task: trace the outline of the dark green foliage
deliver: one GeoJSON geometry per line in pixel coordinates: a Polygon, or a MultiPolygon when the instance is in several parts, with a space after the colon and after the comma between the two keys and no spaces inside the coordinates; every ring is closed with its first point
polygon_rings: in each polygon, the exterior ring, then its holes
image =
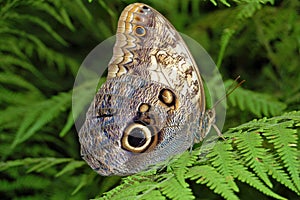
{"type": "Polygon", "coordinates": [[[74,125],[72,111],[72,88],[79,67],[86,55],[103,40],[115,33],[119,14],[126,5],[136,1],[108,0],[91,1],[83,0],[66,1],[60,0],[7,0],[0,0],[0,139],[1,160],[0,165],[0,189],[1,199],[163,199],[249,199],[256,197],[267,199],[297,199],[300,195],[299,161],[300,157],[299,127],[300,123],[300,50],[299,1],[294,0],[280,1],[264,0],[221,1],[181,0],[164,1],[158,0],[144,1],[164,14],[178,30],[194,38],[205,48],[215,61],[225,81],[225,86],[229,87],[236,76],[240,75],[246,82],[229,96],[226,122],[223,131],[226,141],[220,139],[214,147],[208,147],[206,156],[198,156],[203,153],[197,146],[192,152],[186,152],[166,165],[163,170],[146,172],[123,178],[117,177],[102,177],[93,172],[80,157],[77,133],[74,125]]]}

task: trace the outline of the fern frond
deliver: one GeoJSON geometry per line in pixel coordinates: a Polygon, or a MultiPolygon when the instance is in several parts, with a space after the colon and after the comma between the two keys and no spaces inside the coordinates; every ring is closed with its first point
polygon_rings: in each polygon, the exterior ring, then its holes
{"type": "Polygon", "coordinates": [[[226,48],[227,47],[232,36],[234,35],[235,31],[234,29],[228,28],[229,29],[224,29],[223,32],[220,42],[220,49],[217,61],[217,64],[216,64],[219,69],[221,66],[221,65],[224,55],[226,48]]]}
{"type": "Polygon", "coordinates": [[[31,15],[25,14],[20,14],[12,11],[8,14],[6,15],[6,19],[13,21],[17,21],[20,23],[24,22],[25,19],[26,23],[31,22],[32,22],[33,25],[36,25],[42,28],[48,33],[57,41],[63,45],[66,46],[67,44],[67,42],[59,35],[54,31],[50,25],[39,18],[31,15]]]}
{"type": "Polygon", "coordinates": [[[184,184],[184,185],[178,181],[178,179],[174,176],[172,177],[170,177],[165,180],[164,180],[159,183],[159,187],[162,193],[166,195],[168,198],[176,200],[176,199],[180,200],[181,199],[195,199],[195,198],[191,190],[188,186],[189,186],[188,184],[184,184]]]}
{"type": "Polygon", "coordinates": [[[31,189],[37,189],[35,190],[43,189],[45,186],[50,185],[51,181],[51,180],[45,178],[37,175],[29,174],[27,175],[18,177],[18,179],[12,183],[6,180],[1,181],[2,183],[0,187],[0,191],[9,191],[9,190],[13,191],[16,189],[24,189],[22,190],[31,189]],[[31,184],[28,184],[29,183],[31,184]]]}
{"type": "Polygon", "coordinates": [[[101,200],[128,199],[136,199],[137,196],[139,199],[143,199],[143,195],[145,192],[147,197],[149,191],[155,190],[158,186],[156,182],[154,182],[152,178],[149,178],[141,176],[142,177],[136,176],[131,176],[133,177],[128,177],[122,180],[125,182],[123,184],[104,194],[106,196],[97,199],[101,200]]]}
{"type": "MultiPolygon", "coordinates": [[[[89,192],[84,192],[73,194],[71,198],[72,189],[79,186],[77,182],[84,175],[80,174],[75,178],[71,176],[66,179],[53,178],[53,176],[57,171],[52,167],[59,165],[63,163],[68,163],[74,160],[71,158],[27,158],[25,159],[12,161],[2,162],[0,164],[0,171],[5,170],[7,176],[11,180],[0,180],[0,192],[4,192],[9,196],[14,196],[14,193],[21,191],[21,195],[18,196],[21,200],[22,198],[27,199],[45,199],[47,196],[51,199],[66,199],[64,198],[81,199],[86,198],[89,192]],[[29,168],[27,167],[37,168],[30,172],[25,173],[24,169],[29,168]],[[58,184],[63,184],[65,187],[54,187],[58,184]],[[35,191],[35,195],[33,197],[32,192],[27,193],[27,191],[31,191],[35,191]],[[45,190],[45,188],[51,188],[51,190],[45,190]],[[48,163],[52,166],[47,166],[48,163]]],[[[91,185],[97,173],[91,173],[91,176],[88,177],[88,181],[87,183],[91,185]]]]}
{"type": "MultiPolygon", "coordinates": [[[[71,21],[71,17],[64,7],[61,1],[55,1],[51,2],[43,1],[33,1],[31,0],[22,2],[16,1],[5,2],[1,11],[3,17],[0,21],[3,25],[0,30],[0,43],[7,45],[0,45],[0,49],[12,54],[6,56],[6,60],[11,56],[10,63],[4,63],[4,66],[8,64],[12,65],[13,64],[19,67],[26,67],[38,77],[40,77],[42,81],[45,80],[41,73],[37,74],[40,70],[36,70],[26,56],[32,57],[34,52],[38,54],[40,59],[46,61],[48,66],[52,66],[56,64],[61,72],[65,71],[65,66],[70,67],[74,75],[77,70],[79,64],[72,58],[52,50],[49,46],[42,41],[42,37],[35,35],[22,24],[28,24],[31,26],[39,27],[52,37],[54,41],[59,43],[64,46],[68,45],[61,35],[55,30],[53,28],[49,22],[30,12],[20,12],[21,8],[25,7],[33,9],[38,12],[49,14],[53,19],[66,26],[71,30],[75,30],[75,29],[71,21]],[[24,65],[21,64],[23,60],[24,65]],[[19,58],[20,62],[17,62],[19,58]]],[[[84,7],[81,2],[75,0],[74,4],[80,4],[84,10],[84,7]]]]}
{"type": "Polygon", "coordinates": [[[53,66],[56,64],[60,72],[64,72],[66,67],[69,66],[74,75],[79,65],[74,59],[55,51],[47,46],[41,39],[36,36],[26,32],[22,30],[17,30],[4,28],[2,36],[3,40],[6,34],[8,34],[11,36],[3,41],[4,44],[7,43],[7,45],[4,45],[1,50],[3,51],[10,52],[12,57],[15,53],[16,58],[24,62],[28,63],[29,66],[20,66],[20,62],[10,63],[7,62],[7,64],[14,65],[21,67],[31,72],[38,77],[44,77],[40,75],[42,74],[36,72],[35,66],[29,61],[29,57],[32,57],[36,53],[41,61],[45,61],[48,66],[53,66]],[[19,54],[19,51],[15,50],[15,46],[16,47],[23,52],[19,54]]]}
{"type": "Polygon", "coordinates": [[[71,161],[59,172],[54,176],[58,177],[61,176],[68,172],[73,171],[78,168],[83,166],[84,164],[85,166],[85,162],[83,161],[78,161],[74,160],[72,161],[71,161]]]}
{"type": "Polygon", "coordinates": [[[0,67],[4,69],[2,70],[13,72],[7,67],[11,67],[16,66],[24,69],[30,72],[38,77],[44,77],[36,68],[34,65],[27,60],[24,60],[15,56],[11,55],[6,55],[5,57],[3,56],[0,57],[0,61],[1,63],[0,67]]]}
{"type": "MultiPolygon", "coordinates": [[[[283,112],[287,105],[277,100],[273,97],[269,95],[251,91],[239,87],[232,93],[228,96],[228,100],[233,106],[237,106],[242,110],[248,110],[257,116],[261,118],[262,114],[266,116],[275,116],[283,112]]],[[[229,86],[234,82],[231,80],[225,82],[225,85],[229,86]]]]}
{"type": "MultiPolygon", "coordinates": [[[[12,73],[10,72],[0,72],[0,83],[5,84],[13,85],[18,87],[19,88],[23,88],[29,90],[31,92],[37,93],[41,93],[39,89],[31,83],[20,76],[12,73]]],[[[37,95],[36,93],[35,95],[37,95]]]]}
{"type": "MultiPolygon", "coordinates": [[[[235,142],[240,150],[239,154],[243,154],[246,166],[254,165],[255,161],[260,169],[253,170],[257,172],[259,170],[260,176],[263,180],[266,172],[277,180],[278,180],[292,190],[299,194],[299,190],[298,186],[299,182],[299,156],[299,150],[297,150],[297,132],[295,128],[300,121],[300,112],[291,112],[280,116],[269,119],[265,118],[259,120],[255,120],[237,127],[231,130],[243,132],[241,135],[235,135],[235,142]],[[267,138],[268,143],[273,144],[272,148],[263,146],[261,135],[267,138]],[[281,165],[281,161],[289,173],[289,176],[284,169],[281,165]]],[[[267,188],[263,186],[258,179],[243,166],[239,166],[235,163],[234,167],[239,167],[235,171],[236,178],[242,181],[246,181],[249,185],[253,185],[253,187],[260,188],[264,187],[264,189],[259,191],[268,191],[268,195],[273,195],[274,198],[283,198],[281,197],[274,197],[275,194],[267,188]],[[240,175],[236,174],[240,173],[240,175]]]]}
{"type": "MultiPolygon", "coordinates": [[[[229,7],[230,7],[230,4],[225,0],[220,0],[221,3],[229,7]]],[[[211,4],[212,2],[216,7],[218,5],[216,1],[214,0],[210,0],[211,4]]]]}
{"type": "MultiPolygon", "coordinates": [[[[119,192],[119,195],[124,188],[126,191],[126,186],[128,185],[126,185],[123,183],[122,183],[111,190],[107,192],[106,192],[101,196],[103,197],[95,198],[97,200],[109,200],[118,195],[119,192]]],[[[119,197],[120,200],[123,197],[119,197]]]]}
{"type": "Polygon", "coordinates": [[[234,162],[230,162],[230,160],[234,159],[233,153],[231,152],[233,149],[231,145],[227,142],[223,143],[217,142],[212,152],[207,155],[207,157],[211,159],[210,160],[212,164],[212,166],[216,168],[218,172],[224,176],[226,180],[229,185],[236,193],[240,190],[234,181],[233,174],[235,173],[232,166],[234,162]]]}
{"type": "Polygon", "coordinates": [[[35,9],[47,14],[62,24],[66,26],[70,29],[73,30],[75,29],[66,10],[63,6],[61,1],[59,1],[55,0],[50,2],[46,1],[36,0],[29,0],[20,2],[17,0],[13,0],[5,3],[2,8],[2,12],[6,14],[10,12],[13,9],[23,8],[27,6],[35,9]]]}
{"type": "MultiPolygon", "coordinates": [[[[280,165],[280,162],[279,162],[273,157],[269,158],[266,159],[270,160],[274,161],[265,166],[268,171],[269,176],[270,175],[276,180],[284,185],[288,188],[290,189],[299,195],[300,195],[300,191],[298,190],[297,189],[289,177],[288,173],[282,168],[284,167],[280,165]]],[[[270,156],[272,155],[267,155],[270,156]]]]}
{"type": "Polygon", "coordinates": [[[233,162],[233,167],[234,173],[235,171],[234,177],[242,182],[246,182],[246,183],[260,191],[265,194],[269,196],[273,197],[277,199],[286,199],[275,193],[267,187],[252,173],[248,171],[249,170],[237,162],[235,162],[234,164],[233,162]]]}
{"type": "Polygon", "coordinates": [[[16,106],[25,105],[25,106],[32,102],[33,102],[41,98],[40,94],[37,94],[33,92],[28,92],[24,93],[12,91],[1,86],[0,87],[0,91],[1,95],[0,99],[0,103],[3,103],[4,105],[8,105],[8,104],[16,106]],[[20,99],[25,99],[22,101],[20,101],[20,99]]]}
{"type": "Polygon", "coordinates": [[[40,162],[35,165],[34,165],[27,170],[27,173],[34,172],[41,172],[49,168],[51,168],[51,167],[62,163],[69,162],[72,160],[68,158],[44,158],[40,160],[40,162]]]}
{"type": "Polygon", "coordinates": [[[267,152],[266,149],[262,148],[262,144],[263,140],[262,138],[257,131],[252,131],[254,132],[250,132],[239,135],[234,142],[239,150],[240,154],[243,158],[245,160],[246,166],[248,166],[253,169],[256,174],[271,188],[273,187],[271,182],[268,177],[266,173],[267,169],[264,167],[269,163],[263,163],[263,159],[267,156],[267,152]]]}
{"type": "Polygon", "coordinates": [[[262,8],[262,5],[260,4],[264,4],[269,3],[274,4],[274,0],[262,0],[264,1],[256,0],[244,0],[239,3],[239,14],[237,16],[238,19],[242,19],[252,17],[256,11],[262,8]]]}
{"type": "Polygon", "coordinates": [[[170,163],[170,167],[175,175],[177,180],[182,186],[182,187],[186,187],[190,186],[185,182],[185,173],[188,171],[189,167],[193,165],[196,161],[198,157],[198,154],[194,153],[191,154],[190,152],[185,152],[178,158],[174,158],[174,161],[170,163]]]}
{"type": "MultiPolygon", "coordinates": [[[[74,25],[72,23],[71,18],[68,14],[67,10],[64,6],[64,2],[56,0],[53,0],[55,1],[40,3],[42,2],[34,1],[30,1],[30,3],[29,4],[33,6],[35,9],[40,10],[43,12],[47,13],[52,17],[62,24],[66,26],[71,30],[74,31],[75,29],[74,25]],[[54,4],[55,6],[52,5],[54,4]]],[[[77,1],[73,1],[73,5],[74,4],[80,5],[83,10],[84,7],[81,2],[77,1]]]]}
{"type": "MultiPolygon", "coordinates": [[[[300,164],[299,159],[299,152],[297,149],[297,143],[296,143],[298,139],[296,135],[297,131],[290,128],[291,127],[292,127],[295,122],[291,120],[287,121],[277,121],[278,125],[276,126],[269,126],[264,134],[269,140],[269,142],[273,144],[279,156],[290,175],[293,181],[299,192],[300,190],[300,179],[299,168],[300,164]]],[[[283,118],[282,120],[287,120],[283,118]]],[[[299,117],[300,119],[300,114],[299,117]]]]}
{"type": "Polygon", "coordinates": [[[80,181],[76,187],[72,192],[72,195],[76,194],[80,190],[84,187],[90,184],[97,175],[97,174],[92,172],[92,173],[87,174],[83,174],[81,177],[80,181]]]}
{"type": "Polygon", "coordinates": [[[190,171],[186,174],[186,178],[193,180],[196,180],[196,184],[197,183],[205,184],[216,193],[219,194],[226,199],[237,200],[239,199],[234,193],[231,189],[231,188],[227,183],[227,182],[226,178],[216,171],[213,167],[205,165],[201,165],[203,166],[197,166],[190,168],[190,171]]]}
{"type": "Polygon", "coordinates": [[[16,145],[21,143],[28,139],[47,123],[54,119],[56,117],[63,111],[67,109],[70,105],[71,99],[71,93],[62,93],[58,95],[51,98],[51,99],[33,104],[25,109],[23,107],[24,116],[23,120],[20,125],[20,127],[17,132],[14,140],[11,146],[13,149],[16,145]]]}
{"type": "MultiPolygon", "coordinates": [[[[95,87],[97,83],[98,79],[93,72],[87,70],[85,79],[89,80],[88,81],[74,88],[72,94],[72,111],[69,113],[67,121],[59,134],[60,137],[64,137],[72,127],[74,125],[74,121],[78,119],[79,116],[83,113],[83,109],[87,106],[87,104],[91,102],[95,92],[96,92],[95,87]]],[[[101,78],[99,82],[100,87],[104,80],[101,78]]]]}
{"type": "Polygon", "coordinates": [[[43,168],[49,166],[47,165],[51,165],[51,166],[67,162],[71,162],[73,160],[70,158],[54,158],[48,157],[50,158],[28,158],[16,160],[8,161],[4,162],[0,162],[0,171],[3,171],[14,167],[23,166],[32,166],[29,170],[28,168],[28,172],[32,172],[34,171],[39,172],[47,168],[43,168]]]}
{"type": "Polygon", "coordinates": [[[63,137],[70,131],[74,124],[74,122],[76,119],[73,112],[71,111],[70,111],[64,126],[61,130],[59,134],[60,137],[63,137]]]}
{"type": "Polygon", "coordinates": [[[135,199],[140,200],[140,199],[143,200],[165,200],[166,198],[166,197],[162,195],[162,193],[158,190],[152,190],[150,191],[145,193],[141,196],[139,196],[135,199]]]}
{"type": "Polygon", "coordinates": [[[24,115],[24,110],[18,109],[17,110],[15,106],[10,106],[12,107],[8,107],[0,112],[0,124],[2,129],[10,129],[15,130],[17,126],[18,128],[20,123],[19,119],[21,119],[24,115]]]}

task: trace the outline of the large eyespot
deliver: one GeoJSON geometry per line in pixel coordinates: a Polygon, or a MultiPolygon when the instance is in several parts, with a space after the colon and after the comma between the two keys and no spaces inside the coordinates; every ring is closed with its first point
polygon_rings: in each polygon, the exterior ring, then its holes
{"type": "Polygon", "coordinates": [[[174,92],[168,89],[162,89],[159,94],[159,100],[164,104],[169,107],[173,107],[175,110],[178,106],[178,101],[175,94],[174,93],[174,92]]]}
{"type": "Polygon", "coordinates": [[[146,33],[146,31],[144,27],[140,26],[136,26],[134,29],[134,31],[136,35],[141,37],[145,35],[146,33]]]}
{"type": "Polygon", "coordinates": [[[146,126],[142,124],[137,123],[133,123],[128,126],[127,126],[124,132],[123,136],[121,140],[122,148],[131,152],[138,153],[144,152],[157,143],[157,138],[158,138],[157,134],[154,134],[153,131],[150,126],[146,126]]]}

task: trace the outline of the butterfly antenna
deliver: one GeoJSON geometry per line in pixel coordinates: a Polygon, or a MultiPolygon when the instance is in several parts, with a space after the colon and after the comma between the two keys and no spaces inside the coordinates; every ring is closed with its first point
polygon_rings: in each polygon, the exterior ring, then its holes
{"type": "MultiPolygon", "coordinates": [[[[242,85],[245,81],[246,80],[243,80],[239,82],[237,81],[241,78],[240,77],[239,75],[229,87],[226,92],[226,94],[217,101],[210,110],[214,112],[216,111],[213,111],[218,104],[226,98],[236,89],[242,85]],[[237,82],[238,84],[236,85],[235,83],[237,82]]],[[[214,128],[218,135],[218,136],[224,140],[226,140],[223,135],[219,129],[216,125],[217,124],[213,123],[211,124],[213,128],[214,128]]]]}
{"type": "Polygon", "coordinates": [[[226,98],[236,89],[242,85],[245,81],[246,80],[243,80],[239,82],[240,76],[237,76],[233,83],[229,86],[227,90],[225,95],[222,96],[224,97],[222,97],[213,105],[212,109],[213,109],[222,101],[226,98]],[[239,84],[234,84],[237,82],[239,84]]]}

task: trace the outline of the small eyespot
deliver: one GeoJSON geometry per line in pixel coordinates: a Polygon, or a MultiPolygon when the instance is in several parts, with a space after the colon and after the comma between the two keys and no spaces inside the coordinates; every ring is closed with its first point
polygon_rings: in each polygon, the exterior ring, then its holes
{"type": "Polygon", "coordinates": [[[151,106],[149,104],[143,103],[139,106],[138,110],[139,112],[144,113],[149,111],[151,106]]]}
{"type": "Polygon", "coordinates": [[[133,123],[126,127],[121,140],[122,148],[131,152],[137,153],[141,153],[145,151],[157,143],[157,133],[155,136],[152,132],[154,131],[151,128],[142,124],[134,123],[133,123]]]}
{"type": "Polygon", "coordinates": [[[141,21],[141,18],[137,16],[135,18],[136,21],[141,21]]]}
{"type": "Polygon", "coordinates": [[[162,89],[164,90],[161,90],[160,95],[161,102],[162,100],[165,104],[169,104],[173,102],[173,94],[170,90],[166,89],[162,89]]]}
{"type": "Polygon", "coordinates": [[[138,36],[144,36],[146,33],[146,31],[144,27],[140,26],[136,26],[134,32],[135,30],[135,34],[138,36]]]}
{"type": "Polygon", "coordinates": [[[158,97],[160,101],[164,104],[169,107],[173,107],[171,108],[174,109],[178,108],[178,98],[177,100],[176,96],[173,91],[172,91],[168,89],[162,89],[160,92],[158,97]]]}
{"type": "Polygon", "coordinates": [[[145,10],[149,10],[149,7],[144,5],[142,8],[145,10]]]}

